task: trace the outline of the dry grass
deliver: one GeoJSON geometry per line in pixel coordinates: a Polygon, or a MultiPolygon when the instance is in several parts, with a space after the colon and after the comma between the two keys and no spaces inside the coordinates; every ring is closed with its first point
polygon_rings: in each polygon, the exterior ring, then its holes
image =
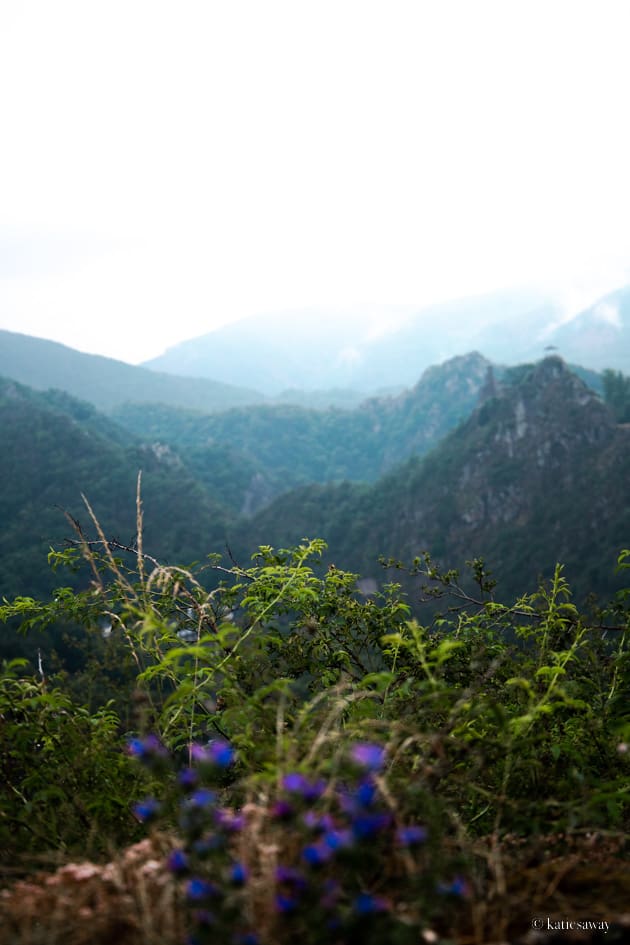
{"type": "MultiPolygon", "coordinates": [[[[605,938],[611,944],[630,940],[630,866],[622,837],[591,835],[543,837],[534,843],[506,837],[497,851],[490,838],[477,844],[475,852],[481,868],[477,890],[459,915],[457,945],[487,945],[492,942],[524,944],[595,941],[581,932],[559,936],[533,932],[530,925],[534,916],[576,919],[603,919],[616,926],[605,938]],[[497,872],[506,879],[503,885],[497,882],[497,872]]],[[[0,892],[0,945],[155,945],[176,945],[185,939],[183,905],[175,883],[164,867],[165,855],[173,844],[169,838],[158,834],[131,847],[105,865],[71,862],[52,873],[39,873],[0,892]]],[[[258,881],[252,885],[249,907],[255,916],[257,929],[265,943],[279,943],[282,936],[270,901],[273,897],[273,870],[279,851],[276,845],[268,845],[255,811],[250,810],[249,857],[258,860],[258,881]]],[[[452,941],[452,929],[440,929],[438,924],[435,932],[419,933],[419,943],[444,941],[440,932],[452,941]]]]}
{"type": "Polygon", "coordinates": [[[164,866],[164,856],[168,847],[167,840],[155,837],[143,841],[125,850],[115,859],[103,866],[88,862],[71,862],[48,874],[38,874],[26,880],[20,880],[0,893],[0,945],[129,945],[173,945],[183,940],[183,923],[177,888],[164,866]]]}

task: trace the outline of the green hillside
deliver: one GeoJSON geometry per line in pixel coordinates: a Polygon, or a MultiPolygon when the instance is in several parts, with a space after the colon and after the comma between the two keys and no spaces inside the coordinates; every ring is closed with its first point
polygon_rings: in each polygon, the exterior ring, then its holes
{"type": "Polygon", "coordinates": [[[260,541],[280,546],[291,545],[306,535],[319,535],[328,542],[330,558],[367,576],[379,576],[378,554],[402,559],[408,563],[424,550],[450,568],[482,555],[497,574],[502,592],[519,594],[542,574],[550,575],[557,560],[565,563],[570,581],[579,593],[609,592],[615,585],[611,574],[618,549],[628,544],[630,533],[630,505],[627,488],[627,471],[630,467],[630,431],[616,424],[610,409],[556,357],[509,372],[494,394],[425,458],[413,458],[370,487],[349,484],[308,486],[277,499],[230,539],[243,555],[260,541]]]}
{"type": "Polygon", "coordinates": [[[411,389],[393,397],[371,398],[352,410],[333,409],[317,411],[291,405],[257,406],[232,409],[209,417],[157,405],[126,404],[113,411],[116,421],[151,441],[166,442],[176,449],[211,490],[220,481],[229,481],[241,495],[239,512],[247,513],[268,502],[270,498],[299,484],[344,480],[373,481],[407,457],[424,454],[473,410],[491,364],[476,352],[425,370],[419,382],[411,389]]]}
{"type": "Polygon", "coordinates": [[[107,411],[124,402],[155,402],[208,411],[222,410],[232,406],[262,402],[266,398],[256,391],[238,387],[204,378],[184,378],[152,371],[109,358],[82,353],[59,343],[2,330],[0,334],[0,376],[8,377],[38,390],[58,388],[107,411]]]}
{"type": "Polygon", "coordinates": [[[142,470],[147,550],[167,560],[187,561],[198,557],[221,539],[228,515],[224,507],[208,495],[173,452],[149,447],[86,404],[58,392],[42,394],[2,378],[0,382],[0,425],[3,447],[0,453],[0,479],[4,485],[0,497],[0,587],[2,596],[17,594],[46,595],[58,581],[45,564],[51,545],[62,547],[65,539],[75,537],[62,512],[66,510],[76,517],[92,537],[96,536],[80,494],[86,494],[107,535],[125,543],[133,542],[135,530],[135,499],[138,470],[142,470]]]}

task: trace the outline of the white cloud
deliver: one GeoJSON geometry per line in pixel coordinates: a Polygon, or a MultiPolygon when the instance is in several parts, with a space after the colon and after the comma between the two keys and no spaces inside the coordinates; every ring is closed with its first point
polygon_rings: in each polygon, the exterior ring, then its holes
{"type": "Polygon", "coordinates": [[[622,322],[618,306],[610,302],[601,302],[594,308],[594,316],[598,319],[617,328],[622,328],[622,322]]]}
{"type": "Polygon", "coordinates": [[[78,0],[21,0],[0,10],[0,120],[4,135],[0,163],[0,201],[5,223],[28,234],[48,233],[62,245],[73,232],[116,247],[85,257],[73,256],[54,274],[48,261],[0,282],[1,326],[75,342],[85,348],[138,360],[241,315],[296,307],[420,304],[527,282],[559,279],[570,288],[601,259],[624,255],[630,207],[630,141],[625,115],[630,66],[625,47],[630,11],[626,3],[505,3],[501,0],[432,3],[325,0],[309,5],[289,0],[167,3],[163,0],[111,0],[106,6],[78,0]]]}

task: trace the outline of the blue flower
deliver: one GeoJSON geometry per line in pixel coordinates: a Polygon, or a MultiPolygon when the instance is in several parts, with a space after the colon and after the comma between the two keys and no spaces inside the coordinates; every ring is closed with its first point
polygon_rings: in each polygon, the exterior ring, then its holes
{"type": "Polygon", "coordinates": [[[470,893],[470,886],[468,882],[465,878],[458,875],[449,883],[440,883],[438,887],[438,891],[443,894],[452,895],[461,898],[466,898],[470,893]]]}
{"type": "Polygon", "coordinates": [[[201,902],[211,898],[217,897],[220,893],[218,887],[204,879],[199,877],[192,877],[189,881],[186,887],[186,898],[192,902],[201,902]]]}
{"type": "Polygon", "coordinates": [[[229,743],[223,740],[215,740],[210,743],[210,752],[215,763],[218,767],[225,768],[229,767],[235,761],[235,750],[229,743]]]}
{"type": "Polygon", "coordinates": [[[367,893],[361,893],[355,900],[353,904],[353,908],[356,913],[361,916],[376,914],[388,911],[389,907],[386,901],[379,897],[375,897],[367,893]]]}
{"type": "Polygon", "coordinates": [[[143,739],[137,738],[131,738],[127,744],[127,752],[144,764],[150,765],[156,762],[162,762],[169,758],[168,750],[153,733],[143,739]]]}
{"type": "Polygon", "coordinates": [[[390,814],[381,813],[360,816],[355,817],[352,821],[351,826],[353,835],[358,839],[368,839],[388,827],[391,822],[391,818],[390,814]]]}
{"type": "Polygon", "coordinates": [[[260,945],[260,940],[259,936],[252,932],[245,933],[238,933],[232,938],[233,945],[260,945]]]}
{"type": "Polygon", "coordinates": [[[231,882],[238,887],[244,885],[247,879],[248,872],[245,866],[239,862],[236,862],[231,866],[229,876],[231,882]]]}
{"type": "Polygon", "coordinates": [[[282,781],[282,785],[286,791],[294,793],[301,793],[307,782],[306,776],[298,772],[293,772],[283,776],[282,781]]]}
{"type": "Polygon", "coordinates": [[[370,771],[377,771],[382,769],[385,761],[385,750],[382,746],[371,743],[356,743],[351,750],[351,757],[356,764],[370,771]]]}
{"type": "Polygon", "coordinates": [[[167,859],[167,868],[172,872],[176,874],[183,874],[188,870],[189,864],[188,858],[184,850],[180,849],[174,849],[169,855],[167,859]]]}
{"type": "Polygon", "coordinates": [[[292,793],[300,794],[306,802],[310,804],[316,802],[323,794],[326,788],[326,783],[323,779],[313,780],[308,779],[302,774],[298,772],[293,772],[284,776],[282,780],[282,785],[287,792],[292,793]]]}
{"type": "Polygon", "coordinates": [[[372,805],[376,797],[377,789],[373,781],[366,779],[359,783],[359,785],[355,793],[356,799],[361,806],[368,807],[372,805]]]}
{"type": "Polygon", "coordinates": [[[424,842],[427,837],[427,831],[425,827],[417,825],[412,825],[399,828],[396,833],[396,838],[398,845],[408,847],[418,845],[424,842]]]}
{"type": "Polygon", "coordinates": [[[283,914],[294,912],[297,908],[298,904],[297,900],[291,897],[278,893],[277,892],[275,899],[275,903],[277,911],[283,914]]]}
{"type": "Polygon", "coordinates": [[[217,798],[215,793],[206,788],[200,788],[191,794],[187,801],[187,805],[191,807],[204,808],[204,809],[210,807],[215,803],[217,798]]]}
{"type": "Polygon", "coordinates": [[[333,851],[331,847],[321,843],[306,846],[302,852],[302,857],[309,866],[317,867],[322,865],[331,858],[333,851]]]}
{"type": "Polygon", "coordinates": [[[189,790],[197,786],[199,781],[199,774],[194,768],[185,768],[178,773],[178,784],[185,790],[189,790]]]}
{"type": "Polygon", "coordinates": [[[146,823],[154,819],[158,814],[161,808],[160,802],[153,798],[147,798],[144,800],[133,805],[133,811],[137,819],[142,823],[146,823]]]}
{"type": "Polygon", "coordinates": [[[331,830],[326,832],[322,839],[323,843],[333,852],[341,849],[345,849],[352,846],[353,840],[350,830],[345,829],[343,830],[331,830]]]}
{"type": "Polygon", "coordinates": [[[197,743],[193,743],[190,747],[190,751],[191,759],[198,764],[208,766],[223,768],[227,768],[233,763],[235,756],[235,752],[232,746],[226,741],[222,739],[211,740],[207,745],[201,745],[197,743]]]}

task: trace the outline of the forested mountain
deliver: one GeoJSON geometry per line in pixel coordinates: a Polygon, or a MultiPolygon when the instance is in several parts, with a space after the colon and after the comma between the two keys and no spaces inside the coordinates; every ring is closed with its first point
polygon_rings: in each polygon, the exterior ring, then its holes
{"type": "Polygon", "coordinates": [[[197,414],[154,405],[123,405],[113,413],[117,421],[151,441],[165,442],[177,449],[208,487],[213,489],[216,478],[228,479],[243,492],[239,510],[244,515],[267,503],[272,496],[301,483],[341,480],[372,481],[411,455],[423,455],[473,410],[491,364],[476,352],[427,369],[416,386],[394,397],[371,398],[353,410],[316,411],[294,406],[252,406],[210,415],[197,414]]]}
{"type": "Polygon", "coordinates": [[[160,557],[184,563],[221,544],[228,512],[196,480],[171,450],[147,446],[88,405],[59,392],[40,393],[8,380],[0,379],[0,429],[3,435],[0,456],[0,595],[10,597],[17,594],[46,595],[60,580],[46,566],[46,556],[52,546],[63,548],[65,538],[77,538],[63,514],[64,508],[77,518],[91,537],[97,537],[80,494],[86,494],[108,537],[127,544],[135,540],[135,501],[137,474],[142,469],[142,492],[145,505],[145,539],[148,550],[160,557]]]}
{"type": "Polygon", "coordinates": [[[61,389],[104,410],[108,410],[124,402],[156,402],[208,411],[225,409],[232,406],[264,402],[264,396],[253,389],[236,387],[205,378],[182,378],[134,366],[109,358],[83,353],[58,343],[17,333],[0,330],[0,376],[8,377],[38,390],[61,389]]]}
{"type": "Polygon", "coordinates": [[[628,545],[630,534],[628,471],[630,467],[630,430],[616,424],[609,408],[555,356],[532,367],[514,368],[462,425],[450,434],[425,459],[413,458],[370,487],[349,484],[305,487],[275,501],[230,539],[242,555],[261,541],[286,547],[307,535],[318,535],[328,540],[330,558],[367,576],[378,576],[377,555],[393,556],[408,561],[425,549],[448,568],[482,555],[494,570],[506,595],[522,592],[542,574],[550,575],[557,560],[566,564],[568,577],[579,593],[608,592],[614,585],[612,573],[618,550],[628,545]]]}
{"type": "Polygon", "coordinates": [[[396,397],[371,399],[353,411],[258,407],[212,415],[156,407],[120,409],[112,419],[61,391],[36,392],[7,379],[0,383],[1,481],[0,586],[3,594],[44,594],[59,581],[46,569],[46,552],[72,535],[61,509],[66,509],[94,532],[79,495],[87,495],[107,534],[129,544],[134,539],[136,476],[142,469],[146,550],[160,558],[188,562],[225,549],[225,536],[236,554],[245,558],[260,544],[287,545],[313,535],[329,541],[331,557],[369,577],[376,575],[378,554],[410,559],[425,548],[449,566],[482,554],[497,572],[508,595],[528,585],[558,560],[566,562],[570,578],[580,590],[608,590],[615,553],[629,542],[630,510],[628,502],[629,430],[615,422],[612,412],[559,358],[551,357],[537,365],[494,372],[482,356],[473,354],[427,370],[415,388],[396,397]]]}

